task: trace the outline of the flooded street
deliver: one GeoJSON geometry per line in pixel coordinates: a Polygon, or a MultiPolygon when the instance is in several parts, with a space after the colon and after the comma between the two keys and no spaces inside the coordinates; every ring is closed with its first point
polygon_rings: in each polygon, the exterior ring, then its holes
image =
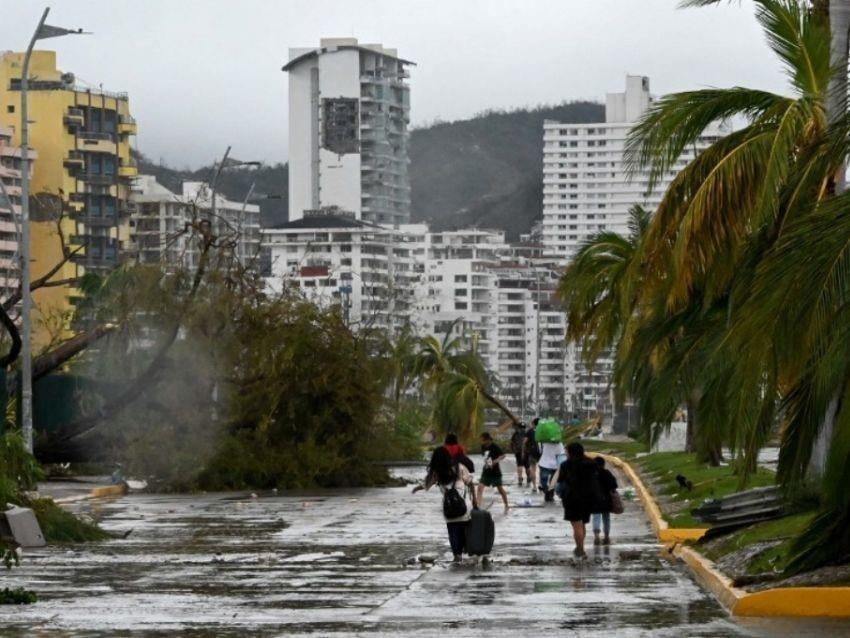
{"type": "MultiPolygon", "coordinates": [[[[589,548],[587,561],[573,561],[560,506],[541,507],[539,495],[528,495],[535,507],[516,507],[506,517],[491,492],[484,499],[496,516],[497,536],[492,565],[483,566],[472,560],[461,566],[451,566],[438,493],[410,494],[410,487],[289,494],[131,495],[120,499],[80,502],[74,508],[97,515],[105,528],[117,533],[132,531],[126,539],[78,546],[55,546],[26,553],[22,567],[0,575],[0,587],[22,585],[38,592],[39,604],[21,607],[0,606],[1,636],[111,636],[136,635],[238,636],[438,636],[449,630],[453,636],[575,635],[580,636],[700,636],[847,635],[850,624],[819,621],[733,621],[713,599],[696,585],[681,565],[664,559],[637,502],[627,502],[625,514],[614,517],[611,548],[589,548]],[[436,565],[414,560],[420,554],[436,557],[436,565]]],[[[527,494],[512,484],[511,501],[522,503],[527,494]]],[[[422,474],[419,468],[400,471],[407,477],[422,474]]]]}

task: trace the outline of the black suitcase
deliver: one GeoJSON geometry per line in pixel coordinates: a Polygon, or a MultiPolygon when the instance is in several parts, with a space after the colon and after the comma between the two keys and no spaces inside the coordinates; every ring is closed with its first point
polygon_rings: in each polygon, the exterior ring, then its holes
{"type": "Polygon", "coordinates": [[[466,538],[466,550],[469,555],[488,555],[492,550],[495,538],[495,527],[493,519],[489,511],[478,509],[474,509],[471,513],[471,518],[468,524],[466,538]]]}

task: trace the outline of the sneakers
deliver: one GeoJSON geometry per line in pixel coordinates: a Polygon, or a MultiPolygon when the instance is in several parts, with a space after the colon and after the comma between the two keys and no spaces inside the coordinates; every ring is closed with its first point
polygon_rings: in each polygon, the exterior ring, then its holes
{"type": "Polygon", "coordinates": [[[611,540],[609,536],[605,536],[605,537],[602,542],[603,545],[609,545],[611,544],[611,540]]]}
{"type": "Polygon", "coordinates": [[[600,536],[598,534],[594,536],[594,545],[597,546],[602,544],[602,540],[600,536]]]}

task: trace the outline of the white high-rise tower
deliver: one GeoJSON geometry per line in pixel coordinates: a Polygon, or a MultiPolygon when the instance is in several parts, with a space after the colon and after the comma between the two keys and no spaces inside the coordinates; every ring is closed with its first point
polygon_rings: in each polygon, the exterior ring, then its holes
{"type": "Polygon", "coordinates": [[[707,130],[694,146],[685,150],[669,173],[665,175],[650,193],[648,186],[648,176],[643,172],[629,177],[624,164],[625,141],[630,131],[653,102],[649,90],[649,78],[641,76],[626,76],[626,92],[608,94],[606,100],[606,121],[598,123],[579,124],[548,121],[544,122],[543,179],[543,244],[547,256],[568,260],[587,237],[601,230],[609,230],[626,234],[629,209],[637,203],[652,211],[658,206],[665,191],[676,174],[701,151],[728,131],[718,126],[707,130]]]}
{"type": "Polygon", "coordinates": [[[407,68],[412,62],[399,58],[396,51],[377,44],[359,44],[354,38],[322,39],[318,48],[290,49],[290,60],[283,68],[289,75],[289,220],[301,219],[306,211],[335,206],[354,213],[358,220],[395,226],[408,222],[410,217],[410,190],[408,172],[408,158],[410,90],[406,80],[409,76],[407,68]]]}

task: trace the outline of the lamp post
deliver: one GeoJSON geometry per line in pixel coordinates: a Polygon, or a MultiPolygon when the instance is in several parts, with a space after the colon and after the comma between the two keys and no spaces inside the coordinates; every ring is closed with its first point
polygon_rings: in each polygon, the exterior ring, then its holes
{"type": "Polygon", "coordinates": [[[32,305],[30,289],[31,272],[30,255],[29,202],[29,171],[28,140],[29,130],[27,93],[29,86],[29,63],[36,40],[72,34],[83,34],[82,29],[72,30],[46,25],[45,21],[50,9],[46,7],[24,55],[21,79],[21,147],[22,169],[21,187],[22,191],[21,214],[21,283],[22,297],[21,318],[22,332],[21,369],[21,421],[22,433],[27,451],[33,452],[32,394],[31,327],[31,311],[32,305]]]}

